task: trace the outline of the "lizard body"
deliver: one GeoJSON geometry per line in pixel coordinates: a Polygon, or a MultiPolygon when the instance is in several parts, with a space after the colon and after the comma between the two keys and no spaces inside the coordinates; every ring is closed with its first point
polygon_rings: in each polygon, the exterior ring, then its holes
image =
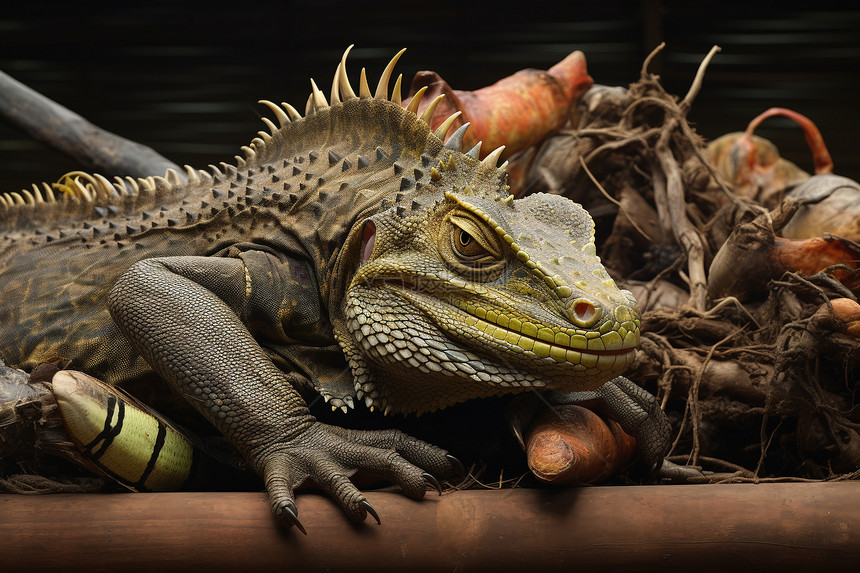
{"type": "Polygon", "coordinates": [[[369,506],[347,476],[358,467],[373,470],[398,483],[408,496],[422,497],[428,473],[449,476],[452,462],[441,450],[397,432],[357,432],[318,423],[304,403],[315,392],[346,413],[362,401],[373,410],[421,414],[474,398],[538,390],[590,393],[620,375],[631,364],[639,337],[639,313],[631,294],[618,289],[595,255],[593,221],[582,207],[560,196],[542,194],[515,200],[506,190],[504,167],[495,166],[501,149],[479,161],[477,148],[464,153],[459,147],[466,126],[448,135],[449,121],[434,132],[415,112],[421,93],[407,106],[401,105],[399,79],[389,100],[388,83],[397,55],[387,67],[374,96],[363,78],[357,95],[346,78],[345,56],[338,67],[329,102],[314,85],[305,115],[267,102],[278,120],[250,144],[236,163],[201,171],[188,168],[188,183],[174,176],[111,182],[94,175],[70,184],[70,191],[57,199],[50,188],[0,196],[4,233],[0,239],[0,354],[7,364],[27,369],[57,354],[70,358],[85,371],[120,386],[156,376],[166,382],[224,434],[266,482],[275,514],[296,523],[292,489],[310,477],[336,498],[350,517],[363,520],[369,506]]]}

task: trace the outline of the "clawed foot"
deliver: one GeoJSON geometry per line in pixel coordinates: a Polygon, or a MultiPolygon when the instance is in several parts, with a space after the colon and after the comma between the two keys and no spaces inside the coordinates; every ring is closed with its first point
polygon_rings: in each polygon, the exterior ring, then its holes
{"type": "Polygon", "coordinates": [[[349,478],[359,469],[374,473],[399,486],[404,494],[413,499],[422,499],[429,486],[441,494],[442,488],[437,478],[446,479],[464,473],[462,464],[443,450],[396,430],[372,431],[349,430],[316,422],[304,432],[289,442],[271,444],[254,456],[265,482],[273,513],[279,519],[306,533],[298,517],[298,510],[294,500],[294,489],[309,479],[338,502],[349,519],[357,522],[364,521],[369,514],[380,524],[379,515],[349,478]]]}
{"type": "Polygon", "coordinates": [[[591,392],[576,392],[568,394],[554,393],[547,393],[547,398],[554,404],[576,403],[584,401],[594,401],[598,410],[617,421],[625,432],[636,438],[638,450],[645,464],[653,470],[659,470],[671,444],[671,425],[654,396],[625,377],[619,376],[591,392]]]}

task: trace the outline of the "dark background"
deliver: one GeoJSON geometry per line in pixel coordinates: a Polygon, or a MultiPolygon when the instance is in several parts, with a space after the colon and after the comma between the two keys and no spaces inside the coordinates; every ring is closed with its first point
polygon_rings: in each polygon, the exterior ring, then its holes
{"type": "MultiPolygon", "coordinates": [[[[373,85],[390,57],[401,47],[409,48],[398,67],[407,85],[416,70],[434,69],[456,89],[475,89],[525,67],[548,68],[575,49],[583,50],[596,83],[625,86],[638,78],[642,60],[660,40],[668,46],[655,66],[669,91],[683,97],[702,58],[715,43],[724,49],[712,62],[690,118],[707,139],[742,129],[751,118],[772,105],[793,108],[816,121],[834,157],[837,172],[859,180],[857,93],[860,86],[860,9],[837,9],[847,3],[633,0],[598,2],[501,2],[485,3],[331,1],[230,3],[172,2],[154,0],[146,2],[5,2],[0,11],[0,69],[109,130],[152,147],[174,161],[199,166],[228,160],[261,129],[259,98],[286,101],[303,110],[312,76],[326,93],[340,56],[347,44],[355,43],[349,71],[354,84],[363,65],[373,85]]],[[[52,181],[77,166],[5,125],[0,125],[0,191],[15,190],[37,180],[52,181]]],[[[757,133],[774,140],[787,157],[809,170],[812,162],[799,129],[786,120],[771,119],[757,133]]]]}

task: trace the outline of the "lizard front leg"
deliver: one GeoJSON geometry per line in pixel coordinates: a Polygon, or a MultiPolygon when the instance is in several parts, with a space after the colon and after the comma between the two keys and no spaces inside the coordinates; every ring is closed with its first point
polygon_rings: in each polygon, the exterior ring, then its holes
{"type": "Polygon", "coordinates": [[[311,414],[295,387],[302,375],[282,372],[273,364],[243,321],[267,311],[254,302],[252,273],[241,259],[208,257],[167,257],[140,261],[122,275],[110,293],[109,309],[117,325],[148,364],[238,448],[253,469],[264,479],[274,514],[304,530],[298,520],[292,491],[309,477],[336,499],[351,519],[363,520],[368,512],[377,516],[359,490],[347,479],[357,468],[373,471],[398,484],[407,496],[423,498],[429,471],[447,478],[453,469],[444,451],[398,432],[356,432],[319,423],[311,414]]]}

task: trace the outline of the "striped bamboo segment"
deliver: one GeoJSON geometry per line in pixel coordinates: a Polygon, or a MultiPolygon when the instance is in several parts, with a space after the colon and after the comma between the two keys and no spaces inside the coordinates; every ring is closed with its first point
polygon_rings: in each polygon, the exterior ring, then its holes
{"type": "Polygon", "coordinates": [[[116,389],[88,375],[74,371],[60,371],[52,378],[53,389],[65,427],[81,450],[82,454],[109,477],[132,489],[142,491],[169,491],[182,488],[192,476],[197,457],[190,442],[164,419],[116,389]]]}

